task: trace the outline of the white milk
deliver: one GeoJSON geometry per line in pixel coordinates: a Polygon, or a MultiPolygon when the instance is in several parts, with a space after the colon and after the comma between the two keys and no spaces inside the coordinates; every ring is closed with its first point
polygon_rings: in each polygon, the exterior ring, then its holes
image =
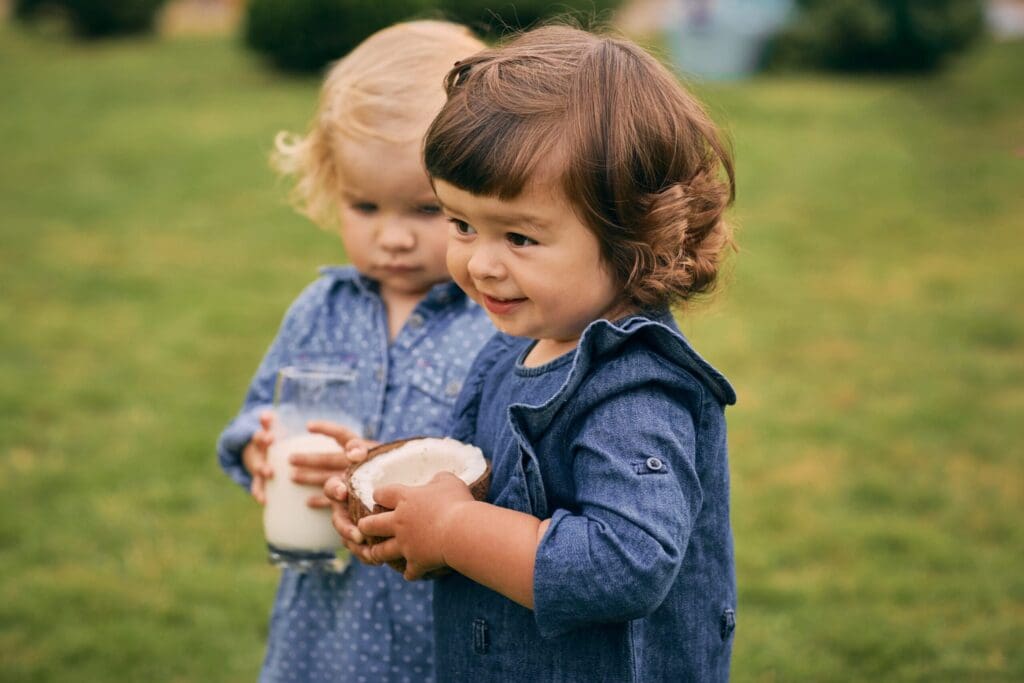
{"type": "Polygon", "coordinates": [[[311,496],[321,494],[322,487],[297,484],[291,480],[293,466],[287,461],[293,453],[319,453],[342,452],[341,448],[333,438],[320,434],[302,433],[272,442],[268,452],[268,461],[275,475],[266,483],[266,503],[264,511],[264,528],[267,542],[279,548],[294,550],[334,550],[342,547],[341,540],[331,522],[331,512],[329,508],[315,509],[308,506],[307,501],[311,496]]]}

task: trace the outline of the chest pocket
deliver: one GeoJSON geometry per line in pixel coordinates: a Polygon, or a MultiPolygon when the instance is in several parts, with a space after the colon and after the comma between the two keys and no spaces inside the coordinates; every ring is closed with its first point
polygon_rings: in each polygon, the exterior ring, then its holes
{"type": "Polygon", "coordinates": [[[358,368],[358,358],[356,354],[349,352],[330,353],[317,349],[299,348],[292,351],[289,365],[327,367],[357,374],[358,368]]]}

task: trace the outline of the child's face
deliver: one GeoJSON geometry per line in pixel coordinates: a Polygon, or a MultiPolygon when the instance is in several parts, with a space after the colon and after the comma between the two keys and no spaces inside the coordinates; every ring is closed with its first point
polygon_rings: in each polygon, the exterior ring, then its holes
{"type": "Polygon", "coordinates": [[[361,273],[380,282],[382,297],[387,301],[390,297],[419,298],[435,284],[450,279],[445,264],[447,225],[421,163],[419,143],[393,143],[369,140],[347,143],[341,155],[344,185],[341,201],[341,237],[351,262],[361,273]]]}
{"type": "Polygon", "coordinates": [[[437,195],[450,219],[447,262],[452,277],[467,294],[485,308],[498,329],[512,335],[544,340],[548,351],[564,352],[574,348],[586,325],[599,318],[616,314],[619,289],[601,256],[597,238],[579,219],[555,183],[533,183],[512,201],[474,195],[442,181],[434,181],[437,195]]]}

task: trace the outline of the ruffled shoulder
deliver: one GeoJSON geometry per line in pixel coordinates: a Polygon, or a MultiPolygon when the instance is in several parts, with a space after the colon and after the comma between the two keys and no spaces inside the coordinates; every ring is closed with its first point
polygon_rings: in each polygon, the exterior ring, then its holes
{"type": "Polygon", "coordinates": [[[633,344],[643,345],[697,378],[723,405],[734,405],[737,399],[734,389],[722,373],[715,368],[696,351],[678,328],[670,312],[666,311],[650,316],[634,316],[615,323],[600,319],[588,326],[581,339],[573,373],[578,369],[584,373],[601,358],[622,352],[633,344]]]}
{"type": "Polygon", "coordinates": [[[606,361],[628,360],[622,367],[629,367],[629,375],[604,377],[603,392],[615,392],[644,379],[646,373],[651,379],[665,375],[663,367],[666,363],[695,380],[723,406],[736,403],[736,393],[726,378],[695,351],[678,328],[669,311],[652,315],[637,315],[615,322],[602,319],[591,323],[584,332],[578,345],[571,370],[561,389],[544,404],[534,406],[522,404],[511,406],[510,411],[514,428],[528,441],[545,432],[561,408],[576,395],[589,377],[606,361]]]}

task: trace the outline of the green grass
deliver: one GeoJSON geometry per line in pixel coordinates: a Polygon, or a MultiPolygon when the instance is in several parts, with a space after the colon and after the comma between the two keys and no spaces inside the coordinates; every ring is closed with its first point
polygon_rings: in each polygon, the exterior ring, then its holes
{"type": "MultiPolygon", "coordinates": [[[[788,76],[697,88],[734,136],[739,170],[738,226],[741,248],[722,296],[687,315],[683,324],[700,349],[735,382],[741,402],[729,412],[740,600],[734,681],[1024,680],[1024,611],[1024,478],[1024,279],[1021,275],[1024,155],[1024,44],[984,45],[942,76],[926,80],[842,80],[788,76]]],[[[285,80],[264,70],[228,40],[201,40],[77,45],[0,26],[0,273],[0,679],[7,681],[249,681],[258,672],[276,575],[263,561],[258,513],[216,467],[212,444],[240,397],[288,302],[323,263],[343,259],[339,243],[292,213],[265,160],[276,131],[303,129],[314,106],[318,82],[285,80]]]]}

